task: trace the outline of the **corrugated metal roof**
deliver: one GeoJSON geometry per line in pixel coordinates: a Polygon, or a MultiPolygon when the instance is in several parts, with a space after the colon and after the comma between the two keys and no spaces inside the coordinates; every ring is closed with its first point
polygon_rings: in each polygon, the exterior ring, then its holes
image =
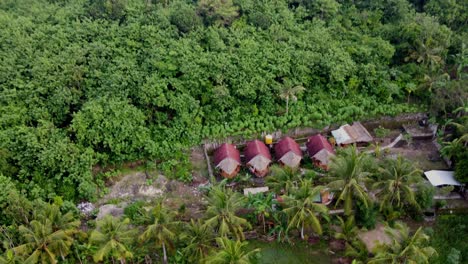
{"type": "Polygon", "coordinates": [[[452,185],[457,186],[461,186],[462,184],[455,179],[454,176],[454,172],[452,171],[433,170],[429,171],[424,172],[424,173],[433,186],[452,185]]]}
{"type": "Polygon", "coordinates": [[[359,122],[354,122],[352,126],[351,126],[347,124],[342,126],[338,129],[331,132],[336,141],[337,144],[350,144],[360,142],[369,142],[374,141],[372,137],[365,127],[359,122]]]}
{"type": "Polygon", "coordinates": [[[339,129],[331,131],[332,134],[337,144],[349,144],[354,142],[350,135],[348,133],[345,129],[345,127],[351,127],[347,124],[345,125],[340,127],[339,129]]]}

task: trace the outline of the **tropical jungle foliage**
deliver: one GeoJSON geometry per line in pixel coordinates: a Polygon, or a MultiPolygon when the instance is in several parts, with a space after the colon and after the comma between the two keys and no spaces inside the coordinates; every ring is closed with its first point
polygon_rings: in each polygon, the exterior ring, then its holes
{"type": "Polygon", "coordinates": [[[199,143],[203,138],[219,138],[303,126],[321,127],[329,124],[387,114],[392,115],[432,105],[435,112],[449,113],[460,105],[460,100],[466,93],[466,5],[436,0],[426,3],[397,0],[383,2],[334,0],[320,1],[274,0],[265,1],[241,0],[226,1],[214,0],[187,1],[131,0],[5,0],[0,2],[0,85],[2,93],[0,100],[0,171],[30,197],[48,199],[58,195],[68,200],[96,199],[96,187],[102,186],[102,177],[93,177],[92,167],[145,159],[154,160],[168,176],[190,181],[190,163],[186,161],[186,148],[199,143]],[[446,98],[446,104],[432,103],[432,98],[446,98]],[[417,104],[406,104],[408,98],[417,104]]]}
{"type": "MultiPolygon", "coordinates": [[[[94,220],[95,212],[84,217],[74,205],[82,201],[96,201],[106,190],[106,181],[114,175],[105,169],[128,162],[137,162],[156,169],[168,178],[191,182],[192,177],[188,151],[206,139],[221,139],[231,136],[251,137],[255,134],[305,126],[317,128],[362,119],[422,110],[446,119],[452,138],[446,138],[443,153],[454,161],[457,178],[466,182],[466,142],[467,54],[467,5],[462,1],[433,0],[429,1],[400,0],[378,1],[319,0],[1,0],[0,5],[0,227],[0,263],[75,263],[106,262],[247,263],[256,259],[257,251],[248,249],[243,234],[261,224],[260,233],[282,243],[330,234],[344,240],[350,256],[365,260],[367,251],[351,237],[362,227],[370,228],[379,220],[393,220],[420,212],[432,204],[432,189],[416,181],[419,171],[403,160],[381,160],[350,148],[340,151],[332,163],[329,177],[308,179],[298,172],[275,168],[267,184],[275,193],[248,199],[223,184],[208,186],[199,219],[187,222],[163,200],[130,204],[122,218],[106,217],[94,220]],[[326,207],[314,202],[324,188],[334,190],[337,200],[332,206],[345,208],[345,219],[332,219],[326,207]],[[334,221],[346,228],[340,236],[333,233],[329,227],[334,221]]],[[[404,245],[396,242],[377,258],[386,259],[436,256],[426,244],[426,236],[419,229],[415,234],[402,227],[404,245]]],[[[466,258],[453,246],[451,259],[466,258]]]]}

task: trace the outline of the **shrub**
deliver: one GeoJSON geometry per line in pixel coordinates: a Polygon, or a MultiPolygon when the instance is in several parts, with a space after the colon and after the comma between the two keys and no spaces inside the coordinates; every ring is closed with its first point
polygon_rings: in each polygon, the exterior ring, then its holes
{"type": "Polygon", "coordinates": [[[374,129],[374,134],[375,132],[376,137],[381,138],[383,138],[389,135],[390,134],[390,130],[382,127],[383,126],[379,126],[379,127],[374,129]]]}
{"type": "Polygon", "coordinates": [[[356,213],[355,211],[356,221],[357,225],[364,227],[368,229],[374,229],[376,225],[378,212],[378,206],[371,204],[370,203],[368,208],[364,207],[366,206],[361,202],[356,202],[356,213]]]}
{"type": "Polygon", "coordinates": [[[146,204],[142,201],[135,201],[124,209],[124,215],[128,217],[132,222],[136,224],[140,223],[142,219],[141,219],[144,215],[144,211],[143,206],[146,204]]]}

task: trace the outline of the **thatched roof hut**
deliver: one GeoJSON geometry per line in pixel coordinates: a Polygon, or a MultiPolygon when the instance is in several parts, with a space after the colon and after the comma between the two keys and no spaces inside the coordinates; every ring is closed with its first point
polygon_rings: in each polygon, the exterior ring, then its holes
{"type": "Polygon", "coordinates": [[[300,164],[303,156],[299,144],[289,137],[285,137],[276,143],[274,148],[276,157],[279,162],[283,165],[287,166],[291,168],[297,168],[300,164]]]}
{"type": "Polygon", "coordinates": [[[240,154],[236,147],[232,144],[224,143],[215,151],[214,155],[214,159],[215,167],[219,170],[221,175],[226,178],[232,178],[237,175],[240,169],[241,163],[240,154]]]}
{"type": "Polygon", "coordinates": [[[244,154],[247,165],[252,173],[259,177],[264,177],[268,173],[268,169],[271,162],[271,156],[270,152],[268,148],[262,141],[258,140],[252,140],[254,141],[249,141],[246,145],[244,154]]]}
{"type": "Polygon", "coordinates": [[[333,148],[326,138],[320,134],[312,136],[308,138],[306,145],[309,156],[312,160],[315,165],[319,167],[324,169],[328,169],[328,165],[330,161],[331,157],[335,156],[335,152],[333,148]]]}

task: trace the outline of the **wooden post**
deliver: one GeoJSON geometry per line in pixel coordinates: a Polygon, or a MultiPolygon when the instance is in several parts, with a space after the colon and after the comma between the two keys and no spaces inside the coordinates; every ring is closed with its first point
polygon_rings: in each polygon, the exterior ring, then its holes
{"type": "Polygon", "coordinates": [[[207,150],[205,145],[203,145],[204,153],[207,164],[208,172],[210,177],[210,181],[211,183],[215,183],[216,182],[216,178],[215,180],[213,172],[211,165],[211,163],[209,157],[207,153],[207,150]]]}

